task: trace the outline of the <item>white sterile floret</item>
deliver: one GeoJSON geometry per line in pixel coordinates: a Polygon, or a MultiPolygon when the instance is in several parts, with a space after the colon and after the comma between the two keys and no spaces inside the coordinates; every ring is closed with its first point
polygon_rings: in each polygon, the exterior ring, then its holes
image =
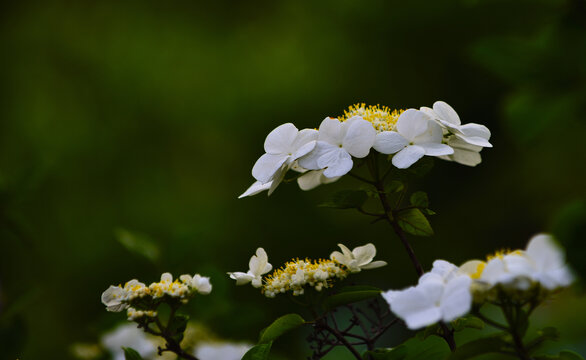
{"type": "Polygon", "coordinates": [[[258,248],[256,251],[256,255],[252,256],[249,262],[249,269],[247,273],[241,272],[229,272],[230,278],[236,280],[236,285],[243,285],[251,282],[253,287],[258,288],[262,286],[262,275],[267,273],[272,270],[272,265],[268,261],[268,256],[266,252],[263,248],[258,248]]]}
{"type": "Polygon", "coordinates": [[[122,288],[120,285],[116,286],[110,286],[107,290],[102,293],[101,300],[107,308],[107,311],[118,312],[128,308],[128,302],[149,295],[149,291],[145,284],[135,279],[128,281],[122,288]]]}
{"type": "Polygon", "coordinates": [[[342,264],[348,268],[350,272],[354,273],[359,272],[363,269],[373,269],[387,265],[386,261],[373,261],[376,254],[376,247],[371,243],[357,247],[350,251],[344,244],[338,244],[342,251],[342,253],[335,251],[331,253],[330,258],[342,264]]]}
{"type": "Polygon", "coordinates": [[[314,148],[316,140],[318,136],[318,132],[313,129],[304,129],[300,131],[291,123],[286,123],[278,127],[269,133],[265,141],[264,146],[266,153],[259,158],[253,167],[252,172],[253,177],[264,184],[270,181],[274,181],[276,175],[282,168],[291,165],[294,161],[310,152],[314,148]]]}
{"type": "Polygon", "coordinates": [[[443,260],[435,260],[432,271],[421,276],[417,286],[412,287],[399,291],[390,290],[382,294],[383,298],[389,303],[392,312],[405,321],[408,328],[415,330],[435,323],[439,321],[451,321],[466,314],[471,309],[472,297],[470,286],[472,281],[469,276],[458,273],[456,266],[443,260]]]}
{"type": "Polygon", "coordinates": [[[329,178],[324,175],[324,169],[320,170],[315,170],[307,171],[296,180],[301,190],[307,191],[315,188],[321,185],[326,184],[332,183],[340,179],[342,177],[335,177],[329,178]]]}
{"type": "Polygon", "coordinates": [[[143,358],[148,359],[153,358],[156,354],[156,347],[150,339],[151,337],[143,331],[132,324],[124,324],[126,325],[119,326],[115,329],[104,334],[101,338],[100,343],[112,356],[112,360],[124,360],[125,358],[123,347],[128,347],[133,349],[139,353],[143,358]]]}
{"type": "Polygon", "coordinates": [[[445,137],[448,145],[454,149],[454,154],[440,157],[443,159],[457,162],[465,165],[472,166],[478,165],[481,161],[481,157],[479,153],[484,147],[492,147],[489,141],[491,134],[489,129],[483,125],[472,123],[461,125],[461,121],[455,110],[449,105],[442,101],[438,101],[433,104],[433,109],[422,107],[421,110],[427,114],[437,122],[443,128],[445,137]]]}
{"type": "Polygon", "coordinates": [[[569,286],[574,280],[573,276],[565,261],[565,256],[563,252],[550,235],[546,234],[540,234],[533,237],[529,242],[525,251],[526,254],[532,262],[533,268],[532,276],[533,280],[538,282],[545,288],[549,290],[553,290],[557,288],[569,286]]]}
{"type": "Polygon", "coordinates": [[[276,187],[277,186],[273,187],[273,181],[269,181],[269,182],[263,184],[262,182],[258,181],[256,181],[242,194],[237,198],[241,198],[255,195],[267,190],[269,191],[269,196],[273,192],[276,187]]]}
{"type": "Polygon", "coordinates": [[[367,156],[374,142],[376,131],[371,123],[363,119],[359,116],[355,116],[342,122],[337,119],[331,118],[325,118],[320,125],[318,138],[314,149],[305,156],[299,159],[299,165],[304,168],[310,170],[317,170],[324,169],[323,176],[330,178],[342,176],[349,172],[353,165],[352,157],[362,158],[367,156]]]}
{"type": "Polygon", "coordinates": [[[212,342],[207,342],[203,343],[199,343],[194,350],[194,355],[200,360],[240,360],[249,349],[253,347],[253,345],[245,343],[234,343],[220,342],[216,343],[212,342]]]}
{"type": "Polygon", "coordinates": [[[496,285],[501,285],[505,287],[520,290],[528,290],[533,284],[538,283],[545,289],[552,290],[570,285],[574,277],[565,262],[565,257],[562,250],[556,244],[552,237],[546,234],[540,234],[535,236],[529,241],[526,250],[502,251],[488,257],[486,262],[477,260],[471,260],[461,266],[461,271],[466,272],[474,279],[480,283],[486,285],[490,288],[496,285]]]}
{"type": "Polygon", "coordinates": [[[392,164],[398,168],[404,169],[409,167],[425,155],[430,156],[437,156],[454,154],[454,150],[446,144],[442,144],[443,136],[441,127],[427,115],[423,112],[415,109],[408,109],[399,116],[396,126],[396,131],[385,131],[377,134],[373,147],[379,152],[385,154],[395,154],[392,159],[392,164]]]}
{"type": "Polygon", "coordinates": [[[204,277],[196,273],[192,278],[189,274],[185,274],[180,276],[180,280],[185,284],[189,286],[192,290],[196,291],[201,294],[206,295],[210,293],[212,289],[212,285],[211,285],[209,277],[204,277]]]}

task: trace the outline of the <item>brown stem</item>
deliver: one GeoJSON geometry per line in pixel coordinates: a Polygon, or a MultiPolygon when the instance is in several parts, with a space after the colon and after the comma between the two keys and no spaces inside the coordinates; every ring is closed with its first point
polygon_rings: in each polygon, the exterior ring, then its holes
{"type": "Polygon", "coordinates": [[[331,327],[324,322],[323,322],[319,325],[321,326],[328,331],[346,347],[353,354],[356,359],[361,360],[362,360],[362,357],[359,352],[355,349],[353,345],[349,343],[345,337],[337,330],[331,327]]]}

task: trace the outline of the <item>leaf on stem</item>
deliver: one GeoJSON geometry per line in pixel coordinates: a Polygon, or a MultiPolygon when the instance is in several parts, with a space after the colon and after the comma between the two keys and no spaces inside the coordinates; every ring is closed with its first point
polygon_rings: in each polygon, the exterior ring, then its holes
{"type": "Polygon", "coordinates": [[[422,191],[417,191],[412,194],[410,198],[410,202],[412,206],[420,208],[427,208],[429,205],[429,201],[427,193],[426,193],[422,191]]]}
{"type": "Polygon", "coordinates": [[[434,233],[432,228],[429,222],[423,213],[418,209],[411,208],[411,209],[400,210],[396,215],[396,219],[397,223],[404,231],[413,235],[420,236],[432,236],[434,233]]]}
{"type": "Polygon", "coordinates": [[[269,355],[272,344],[272,340],[271,342],[260,344],[257,345],[248,350],[243,357],[242,360],[267,360],[269,355]]]}
{"type": "Polygon", "coordinates": [[[167,331],[170,335],[173,340],[179,343],[183,340],[184,334],[189,318],[188,316],[184,315],[175,315],[171,318],[167,327],[167,331]]]}
{"type": "Polygon", "coordinates": [[[368,198],[367,192],[363,190],[344,190],[335,193],[330,201],[323,203],[318,206],[323,207],[327,207],[341,209],[347,209],[358,208],[362,207],[368,198]]]}
{"type": "Polygon", "coordinates": [[[461,331],[467,328],[477,329],[480,330],[484,329],[485,325],[484,321],[479,318],[472,316],[468,317],[459,318],[451,322],[452,326],[455,331],[461,331]]]}
{"type": "Polygon", "coordinates": [[[474,340],[458,347],[454,353],[447,360],[461,360],[473,358],[479,355],[490,353],[496,353],[510,349],[509,343],[505,340],[504,333],[500,333],[474,340]]]}
{"type": "Polygon", "coordinates": [[[124,354],[126,360],[143,360],[143,359],[139,353],[135,350],[129,347],[122,347],[124,354]]]}
{"type": "Polygon", "coordinates": [[[261,331],[259,340],[259,344],[264,344],[269,343],[273,341],[285,333],[304,324],[305,324],[305,320],[298,314],[293,313],[282,316],[277,319],[270,325],[266,328],[261,331]]]}
{"type": "Polygon", "coordinates": [[[344,288],[338,293],[328,297],[324,302],[324,310],[331,310],[339,306],[357,302],[378,297],[382,291],[376,287],[366,286],[349,286],[344,288]]]}

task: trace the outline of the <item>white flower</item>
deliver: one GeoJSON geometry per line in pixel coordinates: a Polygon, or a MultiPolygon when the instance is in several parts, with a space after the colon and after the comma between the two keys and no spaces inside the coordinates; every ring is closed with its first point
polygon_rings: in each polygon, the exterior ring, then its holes
{"type": "Polygon", "coordinates": [[[123,302],[125,300],[126,292],[124,289],[119,286],[110,286],[107,290],[102,293],[101,300],[103,304],[107,306],[107,311],[115,312],[119,312],[127,308],[129,306],[123,302]]]}
{"type": "Polygon", "coordinates": [[[181,281],[189,286],[194,290],[201,294],[206,295],[210,293],[212,289],[212,285],[211,285],[209,277],[204,277],[198,274],[196,274],[192,277],[186,274],[179,277],[181,281]]]}
{"type": "Polygon", "coordinates": [[[436,101],[433,106],[433,109],[422,107],[421,110],[427,114],[440,124],[445,130],[459,139],[471,145],[482,147],[492,147],[492,144],[488,141],[491,135],[490,131],[486,126],[478,124],[472,123],[461,125],[461,121],[455,110],[448,104],[442,101],[436,101]]]}
{"type": "Polygon", "coordinates": [[[481,157],[479,153],[484,147],[492,147],[489,141],[491,135],[490,131],[486,126],[472,123],[461,125],[461,121],[455,110],[449,105],[442,101],[438,101],[433,104],[433,109],[422,107],[421,110],[435,120],[444,130],[444,137],[447,137],[447,144],[454,149],[454,154],[439,157],[445,160],[454,161],[461,164],[469,166],[477,166],[481,161],[481,157]]]}
{"type": "Polygon", "coordinates": [[[358,116],[355,116],[343,122],[333,118],[325,118],[320,125],[318,138],[314,149],[307,155],[299,159],[299,165],[304,168],[310,170],[316,170],[325,169],[323,173],[324,177],[333,178],[342,176],[349,172],[353,165],[352,156],[358,158],[362,158],[367,156],[374,142],[376,131],[371,123],[358,116]]]}
{"type": "Polygon", "coordinates": [[[393,166],[403,169],[409,167],[425,155],[430,156],[452,155],[454,151],[450,146],[441,143],[443,138],[441,127],[426,114],[418,110],[412,109],[408,109],[400,115],[396,125],[397,131],[385,131],[377,134],[373,147],[379,152],[385,154],[395,154],[392,159],[393,166]]]}
{"type": "Polygon", "coordinates": [[[126,324],[118,327],[112,331],[103,335],[101,339],[101,343],[112,355],[114,360],[124,360],[125,356],[122,347],[129,347],[135,350],[144,358],[154,358],[156,351],[156,347],[147,337],[143,331],[132,324],[126,324]]]}
{"type": "Polygon", "coordinates": [[[411,287],[401,291],[388,291],[382,294],[383,298],[388,302],[393,313],[406,322],[408,328],[415,330],[435,323],[439,321],[451,321],[467,313],[471,309],[472,299],[470,287],[472,281],[470,277],[457,272],[458,267],[443,260],[435,260],[432,271],[421,276],[417,286],[411,287]]]}
{"type": "Polygon", "coordinates": [[[525,252],[532,262],[533,268],[532,278],[541,284],[546,289],[551,290],[570,285],[573,281],[573,276],[565,262],[565,257],[563,252],[555,243],[552,237],[546,234],[540,234],[533,237],[528,244],[525,252]]]}
{"type": "Polygon", "coordinates": [[[262,275],[267,273],[272,270],[272,265],[268,261],[268,257],[266,251],[262,248],[258,248],[256,251],[256,255],[252,256],[249,262],[249,269],[247,273],[241,272],[229,272],[230,278],[236,280],[236,285],[243,285],[252,282],[252,287],[258,288],[262,286],[262,275]]]}
{"type": "Polygon", "coordinates": [[[387,265],[386,261],[372,261],[376,253],[376,247],[371,243],[357,247],[351,251],[345,246],[342,244],[338,244],[342,251],[342,253],[335,251],[331,253],[330,258],[346,266],[352,273],[359,272],[363,269],[373,269],[387,265]]]}
{"type": "Polygon", "coordinates": [[[270,132],[265,141],[264,146],[266,153],[259,158],[253,167],[252,172],[254,178],[264,184],[270,181],[275,181],[275,176],[284,168],[286,168],[299,158],[313,150],[318,134],[317,130],[309,129],[304,129],[300,131],[291,123],[287,123],[279,126],[270,132]]]}
{"type": "Polygon", "coordinates": [[[244,343],[200,343],[195,347],[194,355],[200,360],[240,360],[244,355],[253,345],[244,343]]]}
{"type": "Polygon", "coordinates": [[[324,175],[324,170],[312,170],[306,172],[297,179],[298,184],[301,190],[307,191],[315,188],[320,185],[332,183],[340,179],[342,177],[335,177],[329,178],[324,175]]]}
{"type": "Polygon", "coordinates": [[[263,183],[259,181],[255,181],[243,194],[241,194],[238,198],[248,197],[246,196],[252,196],[264,191],[268,190],[269,191],[268,195],[272,194],[272,193],[276,187],[277,186],[273,186],[273,181],[269,181],[269,182],[263,184],[263,183]]]}

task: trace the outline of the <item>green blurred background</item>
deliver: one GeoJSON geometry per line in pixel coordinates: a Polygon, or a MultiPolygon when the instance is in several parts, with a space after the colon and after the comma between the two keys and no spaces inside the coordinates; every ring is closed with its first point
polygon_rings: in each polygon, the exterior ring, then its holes
{"type": "MultiPolygon", "coordinates": [[[[266,249],[274,266],[296,256],[326,257],[340,241],[351,247],[374,241],[380,258],[390,262],[386,268],[358,275],[356,281],[397,289],[416,282],[407,255],[385,224],[368,225],[369,220],[356,213],[316,207],[334,191],[356,185],[352,178],[305,193],[292,184],[283,185],[268,199],[265,194],[240,200],[236,199],[253,181],[250,172],[268,132],[281,123],[292,122],[299,127],[317,127],[324,116],[338,116],[352,103],[363,102],[401,108],[428,106],[441,99],[453,105],[464,121],[485,124],[492,130],[494,148],[482,151],[483,163],[474,169],[439,160],[420,186],[430,194],[436,237],[412,239],[416,251],[427,269],[437,257],[457,263],[503,248],[523,248],[533,233],[560,228],[568,235],[576,268],[584,268],[583,220],[586,177],[586,120],[586,5],[582,0],[334,1],[222,1],[206,2],[184,1],[69,1],[5,2],[0,6],[2,95],[0,99],[0,297],[1,357],[28,359],[70,358],[68,347],[75,342],[95,342],[101,333],[125,315],[106,313],[99,296],[109,286],[135,277],[149,283],[166,270],[177,274],[198,272],[212,277],[213,295],[195,300],[190,313],[223,338],[255,341],[258,331],[278,316],[297,309],[286,298],[269,300],[250,287],[236,288],[224,272],[245,270],[250,256],[259,245],[266,249]],[[149,238],[155,246],[143,257],[123,245],[138,238],[149,238]]],[[[536,324],[559,326],[564,341],[552,346],[586,352],[586,300],[573,290],[537,312],[536,324]]],[[[276,346],[302,358],[303,334],[299,332],[276,346]]],[[[382,345],[393,346],[397,337],[382,345]]]]}

